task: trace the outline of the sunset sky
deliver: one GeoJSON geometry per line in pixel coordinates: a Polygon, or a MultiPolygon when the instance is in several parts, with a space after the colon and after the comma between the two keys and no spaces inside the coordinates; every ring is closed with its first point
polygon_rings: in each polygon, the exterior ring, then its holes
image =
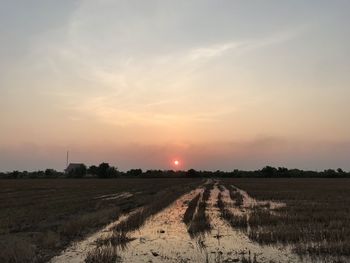
{"type": "Polygon", "coordinates": [[[124,171],[130,168],[157,169],[173,169],[174,160],[179,160],[179,170],[192,168],[212,170],[255,169],[268,165],[307,169],[343,168],[350,171],[350,1],[299,1],[195,0],[158,1],[112,0],[61,1],[41,0],[32,1],[2,0],[0,9],[0,171],[16,170],[33,170],[47,168],[64,169],[66,150],[70,151],[71,161],[95,164],[106,161],[124,171]]]}

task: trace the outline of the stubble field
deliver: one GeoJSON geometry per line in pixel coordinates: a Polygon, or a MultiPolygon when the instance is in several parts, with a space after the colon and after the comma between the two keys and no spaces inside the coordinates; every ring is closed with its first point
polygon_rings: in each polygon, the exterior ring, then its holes
{"type": "Polygon", "coordinates": [[[350,179],[238,179],[150,178],[128,179],[119,178],[107,180],[96,179],[6,180],[0,180],[0,262],[190,262],[348,262],[350,253],[350,179]]]}

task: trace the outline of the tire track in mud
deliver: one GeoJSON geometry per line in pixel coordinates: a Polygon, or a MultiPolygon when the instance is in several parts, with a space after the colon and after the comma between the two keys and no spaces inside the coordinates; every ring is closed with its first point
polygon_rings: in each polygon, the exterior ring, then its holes
{"type": "Polygon", "coordinates": [[[183,217],[187,208],[187,203],[197,195],[202,193],[203,189],[200,187],[184,195],[178,199],[170,206],[156,215],[150,220],[138,231],[131,233],[131,236],[136,239],[130,242],[126,250],[120,251],[119,255],[123,262],[188,262],[203,262],[204,257],[195,251],[199,250],[196,240],[190,238],[186,225],[183,221],[183,217]]]}
{"type": "Polygon", "coordinates": [[[126,219],[132,214],[137,212],[142,208],[139,208],[126,215],[122,215],[117,221],[113,222],[105,227],[101,230],[89,236],[83,240],[75,243],[67,248],[61,252],[61,254],[51,259],[49,263],[77,263],[84,262],[86,256],[89,252],[95,248],[95,242],[99,239],[107,237],[112,233],[112,229],[121,222],[126,219]]]}
{"type": "MultiPolygon", "coordinates": [[[[202,200],[203,192],[207,186],[203,185],[181,196],[165,209],[150,217],[139,229],[128,233],[133,240],[128,243],[125,249],[117,248],[117,255],[122,262],[235,262],[242,262],[243,258],[254,260],[254,255],[258,263],[271,262],[300,262],[297,256],[291,253],[290,249],[278,247],[262,246],[250,240],[245,233],[237,229],[232,228],[227,222],[220,217],[220,211],[217,205],[218,196],[220,192],[227,209],[244,214],[249,209],[244,206],[240,208],[235,206],[235,202],[231,198],[228,189],[215,182],[214,188],[210,189],[205,208],[205,213],[210,223],[211,229],[203,232],[195,236],[191,236],[188,231],[191,221],[186,225],[183,220],[189,202],[200,194],[202,200]]],[[[117,225],[129,216],[124,216],[97,233],[67,249],[59,256],[50,261],[56,263],[66,262],[71,263],[84,262],[86,255],[96,247],[96,240],[110,236],[117,225]]],[[[198,206],[192,216],[192,221],[198,211],[198,206]]],[[[244,199],[251,198],[245,192],[244,199]]],[[[139,211],[135,211],[131,213],[136,213],[139,211]]]]}
{"type": "MultiPolygon", "coordinates": [[[[250,259],[252,263],[255,258],[259,262],[300,262],[296,256],[291,253],[289,249],[266,246],[262,246],[253,242],[241,231],[234,229],[223,220],[220,216],[220,212],[216,205],[218,196],[220,191],[217,184],[211,191],[205,210],[211,225],[211,230],[200,234],[194,237],[189,234],[186,225],[183,220],[187,207],[184,203],[188,203],[200,193],[203,193],[203,189],[199,188],[186,195],[176,200],[174,204],[158,214],[141,229],[131,235],[137,239],[131,242],[125,251],[121,251],[119,255],[124,262],[239,262],[250,259]]],[[[222,194],[225,202],[234,207],[234,201],[231,200],[229,192],[226,188],[222,187],[222,194]]]]}
{"type": "MultiPolygon", "coordinates": [[[[103,253],[108,252],[109,248],[117,252],[118,257],[119,259],[119,253],[120,247],[106,246],[102,245],[102,248],[100,244],[108,240],[116,234],[128,234],[128,238],[130,237],[129,232],[132,234],[139,232],[143,229],[145,224],[153,221],[152,218],[162,213],[163,209],[167,207],[178,200],[183,196],[187,196],[189,194],[183,194],[187,189],[175,190],[176,186],[173,190],[165,190],[164,192],[160,192],[153,202],[145,206],[139,208],[128,214],[121,217],[115,222],[111,223],[100,231],[89,236],[85,239],[72,245],[61,252],[61,254],[51,259],[51,262],[55,263],[72,262],[70,263],[84,262],[89,254],[98,248],[98,250],[102,249],[103,253]],[[130,223],[128,222],[132,219],[130,223]]],[[[132,260],[126,262],[136,262],[133,258],[132,260]]],[[[194,191],[197,191],[202,188],[198,188],[194,191]]],[[[131,240],[133,240],[132,236],[131,240]]]]}
{"type": "MultiPolygon", "coordinates": [[[[109,254],[108,262],[115,262],[111,259],[118,258],[116,253],[120,246],[124,246],[129,241],[133,239],[129,237],[128,232],[135,231],[144,225],[148,220],[168,206],[189,190],[193,189],[194,184],[189,184],[188,186],[181,188],[174,186],[159,192],[155,195],[152,201],[142,207],[138,208],[131,212],[121,217],[101,230],[89,236],[83,240],[72,245],[63,251],[62,251],[60,255],[53,258],[50,262],[58,263],[63,262],[70,262],[74,263],[79,262],[90,261],[93,257],[93,262],[95,262],[99,256],[103,256],[109,254]]],[[[105,262],[105,260],[100,260],[97,262],[105,262]]]]}
{"type": "MultiPolygon", "coordinates": [[[[262,246],[250,240],[247,235],[237,228],[232,228],[226,221],[221,218],[219,208],[216,206],[220,189],[216,186],[212,192],[210,207],[211,205],[210,215],[213,228],[212,232],[212,236],[217,239],[214,243],[212,239],[206,239],[207,250],[218,259],[219,256],[221,261],[233,262],[237,260],[241,261],[243,257],[246,259],[250,257],[252,261],[256,257],[257,262],[300,262],[299,257],[292,253],[291,249],[280,247],[262,246]]],[[[222,198],[227,208],[235,213],[239,210],[242,216],[247,211],[244,209],[240,209],[235,206],[235,202],[230,197],[229,190],[223,187],[223,191],[221,192],[222,198]]]]}

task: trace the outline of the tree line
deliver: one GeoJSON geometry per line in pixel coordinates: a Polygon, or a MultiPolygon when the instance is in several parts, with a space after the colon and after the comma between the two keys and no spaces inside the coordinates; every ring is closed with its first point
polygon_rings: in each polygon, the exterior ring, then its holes
{"type": "Polygon", "coordinates": [[[41,178],[117,178],[124,177],[128,178],[133,177],[149,178],[160,177],[201,177],[205,178],[216,177],[241,178],[247,177],[248,178],[350,178],[350,172],[344,171],[340,168],[336,170],[332,169],[328,169],[323,171],[308,171],[297,169],[290,169],[282,167],[276,168],[271,166],[267,166],[259,170],[249,171],[240,170],[236,169],[229,172],[217,170],[218,171],[203,171],[192,169],[185,171],[161,170],[153,170],[131,169],[125,172],[123,171],[119,171],[117,167],[111,166],[105,162],[98,165],[92,165],[88,167],[86,165],[82,164],[75,168],[65,172],[57,171],[53,169],[49,169],[29,172],[24,171],[0,172],[0,179],[41,178]]]}

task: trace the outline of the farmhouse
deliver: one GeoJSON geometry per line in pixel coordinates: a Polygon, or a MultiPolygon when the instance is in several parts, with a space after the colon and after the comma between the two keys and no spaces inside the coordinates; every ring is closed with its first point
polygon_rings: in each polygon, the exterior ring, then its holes
{"type": "Polygon", "coordinates": [[[65,173],[68,173],[72,171],[81,167],[81,166],[85,166],[84,165],[83,163],[70,163],[65,170],[65,173]]]}

